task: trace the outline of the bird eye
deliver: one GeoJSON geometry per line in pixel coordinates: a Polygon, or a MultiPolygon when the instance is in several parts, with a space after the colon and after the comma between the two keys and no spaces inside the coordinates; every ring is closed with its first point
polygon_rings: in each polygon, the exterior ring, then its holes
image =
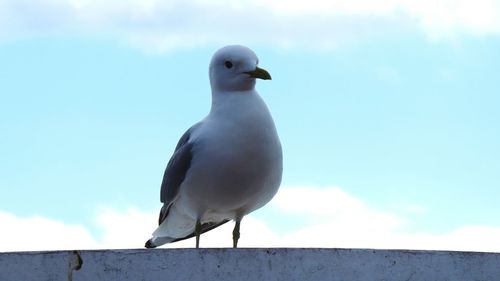
{"type": "Polygon", "coordinates": [[[232,62],[228,61],[225,61],[224,66],[225,64],[225,67],[229,69],[233,67],[233,66],[232,62]]]}

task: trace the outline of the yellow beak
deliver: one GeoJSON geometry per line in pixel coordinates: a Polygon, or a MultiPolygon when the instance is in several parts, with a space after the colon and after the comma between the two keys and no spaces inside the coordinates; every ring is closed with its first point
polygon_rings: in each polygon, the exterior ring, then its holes
{"type": "Polygon", "coordinates": [[[257,67],[256,68],[256,69],[252,71],[246,72],[245,73],[249,75],[251,76],[249,77],[257,78],[265,80],[270,80],[272,79],[270,74],[269,73],[269,72],[264,69],[257,67]]]}

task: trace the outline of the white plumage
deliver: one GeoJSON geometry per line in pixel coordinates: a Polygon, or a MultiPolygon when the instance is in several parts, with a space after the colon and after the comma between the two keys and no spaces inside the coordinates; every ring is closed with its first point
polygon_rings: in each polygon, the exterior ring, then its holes
{"type": "Polygon", "coordinates": [[[224,223],[229,220],[236,220],[236,225],[233,234],[233,246],[236,247],[239,236],[239,223],[244,216],[268,203],[276,193],[280,185],[282,173],[282,152],[280,143],[272,117],[266,105],[254,88],[256,78],[271,79],[270,75],[264,70],[258,67],[258,60],[254,52],[244,46],[227,46],[217,51],[212,58],[209,69],[212,92],[212,106],[208,116],[188,130],[181,139],[167,167],[162,185],[162,201],[164,205],[160,214],[160,225],[154,232],[152,237],[146,244],[146,248],[154,247],[167,243],[197,236],[197,247],[200,234],[224,223]]]}

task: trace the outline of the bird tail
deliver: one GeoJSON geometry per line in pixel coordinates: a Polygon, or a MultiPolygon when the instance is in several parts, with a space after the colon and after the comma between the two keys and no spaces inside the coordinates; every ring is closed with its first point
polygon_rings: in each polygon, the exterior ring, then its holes
{"type": "MultiPolygon", "coordinates": [[[[195,230],[196,220],[180,211],[176,208],[177,205],[167,205],[165,204],[160,213],[160,224],[156,230],[152,234],[153,237],[145,243],[145,248],[154,248],[164,244],[184,240],[196,236],[195,230]]],[[[200,234],[211,230],[227,222],[229,220],[223,220],[218,222],[208,222],[202,223],[200,234]]]]}
{"type": "MultiPolygon", "coordinates": [[[[155,248],[164,244],[180,241],[191,238],[196,236],[195,232],[194,231],[189,234],[184,236],[185,237],[176,238],[165,236],[154,236],[145,243],[145,247],[148,248],[155,248]]],[[[202,224],[201,232],[200,234],[204,233],[224,224],[228,222],[230,220],[223,220],[223,221],[216,223],[206,223],[202,224]]]]}
{"type": "Polygon", "coordinates": [[[176,239],[177,238],[165,237],[153,237],[146,242],[145,245],[146,248],[155,248],[164,244],[170,243],[175,241],[176,239]]]}

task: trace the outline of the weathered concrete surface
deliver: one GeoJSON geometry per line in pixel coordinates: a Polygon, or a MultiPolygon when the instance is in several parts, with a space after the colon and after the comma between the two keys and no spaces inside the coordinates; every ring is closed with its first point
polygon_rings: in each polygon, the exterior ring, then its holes
{"type": "Polygon", "coordinates": [[[0,253],[0,281],[59,280],[125,281],[154,280],[212,280],[223,281],[252,280],[291,280],[374,281],[378,280],[411,281],[447,281],[471,280],[500,281],[500,253],[388,250],[336,249],[281,249],[185,249],[123,250],[68,251],[0,253]],[[79,254],[83,263],[79,262],[79,254]]]}

